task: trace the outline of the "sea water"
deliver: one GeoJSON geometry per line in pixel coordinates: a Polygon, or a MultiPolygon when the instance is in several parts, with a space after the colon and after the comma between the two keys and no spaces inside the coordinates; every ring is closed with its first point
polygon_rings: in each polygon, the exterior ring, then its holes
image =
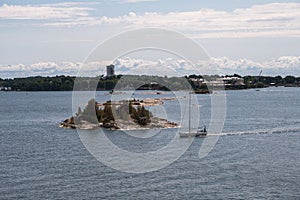
{"type": "MultiPolygon", "coordinates": [[[[104,199],[131,199],[135,198],[160,199],[300,199],[300,88],[271,87],[258,91],[252,90],[226,91],[226,103],[227,111],[222,134],[214,148],[205,158],[199,159],[198,152],[204,138],[196,138],[190,147],[180,158],[170,165],[157,171],[138,174],[122,172],[111,168],[96,160],[83,145],[76,130],[58,128],[58,123],[72,115],[72,92],[0,92],[0,150],[1,154],[0,177],[0,199],[15,199],[19,198],[32,199],[89,199],[93,198],[104,199]]],[[[170,142],[174,136],[172,128],[160,132],[150,137],[135,137],[129,136],[120,131],[106,132],[107,137],[116,145],[125,150],[139,153],[160,149],[170,142]]],[[[209,125],[211,104],[210,95],[198,94],[197,98],[200,112],[200,125],[209,125]]],[[[163,106],[167,110],[162,112],[163,109],[153,110],[156,115],[166,116],[173,121],[180,122],[180,112],[175,101],[166,101],[163,106]]],[[[140,99],[148,97],[156,98],[174,96],[171,92],[160,95],[150,95],[137,91],[134,97],[140,99]]],[[[96,99],[101,102],[111,99],[108,92],[96,92],[96,99]]],[[[135,130],[136,134],[148,134],[145,130],[141,131],[135,130]]]]}

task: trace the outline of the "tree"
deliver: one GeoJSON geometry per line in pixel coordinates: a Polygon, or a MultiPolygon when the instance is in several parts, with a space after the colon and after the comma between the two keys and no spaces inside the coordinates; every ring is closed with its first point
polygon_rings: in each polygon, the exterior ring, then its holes
{"type": "Polygon", "coordinates": [[[102,122],[103,116],[103,110],[101,109],[97,109],[96,112],[96,116],[98,120],[98,122],[102,122]]]}
{"type": "Polygon", "coordinates": [[[82,110],[81,107],[78,107],[78,110],[76,114],[78,116],[82,114],[82,110]]]}
{"type": "Polygon", "coordinates": [[[242,78],[242,76],[238,74],[234,74],[233,76],[235,77],[242,78]]]}
{"type": "Polygon", "coordinates": [[[294,84],[296,80],[297,79],[293,76],[286,76],[284,79],[285,82],[289,84],[294,84]]]}
{"type": "Polygon", "coordinates": [[[83,115],[88,115],[90,116],[95,114],[96,103],[95,99],[92,99],[88,101],[88,103],[83,112],[83,115]]]}
{"type": "Polygon", "coordinates": [[[144,106],[138,106],[136,110],[134,111],[133,112],[132,117],[135,121],[137,123],[143,126],[146,125],[151,122],[152,113],[151,115],[150,111],[146,110],[144,106]]]}
{"type": "Polygon", "coordinates": [[[106,103],[104,107],[102,121],[104,123],[108,123],[112,121],[116,121],[114,120],[114,116],[112,110],[111,104],[106,103]]]}
{"type": "Polygon", "coordinates": [[[138,118],[137,110],[136,110],[132,104],[132,102],[130,102],[129,105],[129,113],[132,119],[137,120],[138,118]]]}
{"type": "Polygon", "coordinates": [[[277,76],[273,79],[275,79],[275,83],[277,84],[282,83],[282,77],[281,76],[277,76]]]}
{"type": "Polygon", "coordinates": [[[90,99],[92,100],[89,100],[87,105],[82,113],[82,118],[91,123],[98,123],[98,118],[97,120],[96,111],[98,110],[97,101],[96,103],[95,99],[90,99]]]}

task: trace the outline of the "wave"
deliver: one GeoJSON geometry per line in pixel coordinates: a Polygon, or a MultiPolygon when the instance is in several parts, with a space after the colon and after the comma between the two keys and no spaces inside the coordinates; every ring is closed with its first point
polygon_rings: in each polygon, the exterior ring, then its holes
{"type": "Polygon", "coordinates": [[[280,134],[295,133],[300,132],[300,127],[276,127],[278,128],[264,129],[248,130],[244,131],[230,132],[225,132],[218,134],[212,133],[208,133],[208,135],[213,136],[219,136],[236,135],[243,135],[254,134],[252,135],[259,134],[280,134]]]}

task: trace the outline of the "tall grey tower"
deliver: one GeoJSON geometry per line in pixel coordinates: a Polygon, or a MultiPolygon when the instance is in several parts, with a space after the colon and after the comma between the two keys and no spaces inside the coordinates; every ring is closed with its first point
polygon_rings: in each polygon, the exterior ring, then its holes
{"type": "Polygon", "coordinates": [[[107,77],[115,76],[113,75],[115,75],[114,66],[115,65],[108,65],[107,67],[106,65],[107,77]]]}

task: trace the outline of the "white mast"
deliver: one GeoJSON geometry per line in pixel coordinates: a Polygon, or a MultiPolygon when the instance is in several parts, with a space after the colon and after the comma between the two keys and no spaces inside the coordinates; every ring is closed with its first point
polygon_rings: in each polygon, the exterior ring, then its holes
{"type": "Polygon", "coordinates": [[[189,92],[189,134],[191,131],[191,92],[189,92]]]}

